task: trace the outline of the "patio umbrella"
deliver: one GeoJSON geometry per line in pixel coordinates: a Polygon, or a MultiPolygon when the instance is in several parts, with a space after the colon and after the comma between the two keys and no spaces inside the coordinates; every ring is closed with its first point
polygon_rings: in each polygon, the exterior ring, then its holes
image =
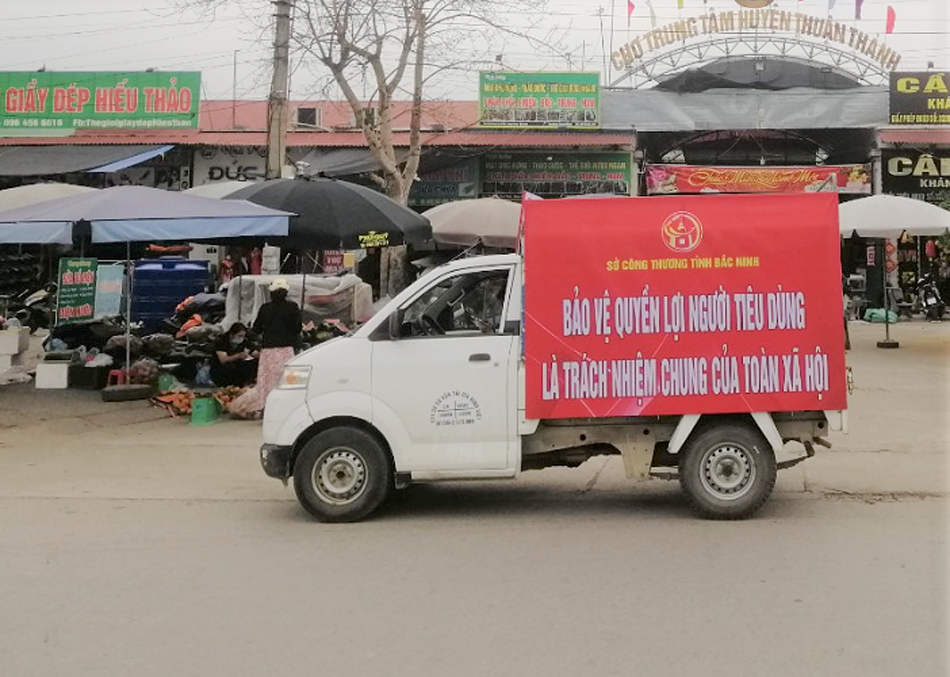
{"type": "Polygon", "coordinates": [[[839,228],[842,236],[849,237],[855,235],[868,238],[899,238],[904,232],[914,236],[938,236],[946,232],[950,226],[950,212],[927,202],[910,198],[888,195],[875,195],[844,202],[839,207],[839,228]]]}
{"type": "Polygon", "coordinates": [[[97,188],[61,183],[51,182],[33,184],[0,190],[0,212],[6,211],[30,205],[75,195],[95,192],[97,188]]]}
{"type": "Polygon", "coordinates": [[[432,237],[437,243],[470,246],[481,243],[485,246],[514,249],[517,243],[521,210],[520,204],[494,197],[444,203],[422,213],[430,221],[432,228],[432,237]]]}
{"type": "Polygon", "coordinates": [[[96,243],[142,241],[214,240],[230,237],[261,237],[287,235],[290,214],[242,201],[228,202],[139,186],[118,186],[32,205],[0,213],[0,243],[71,244],[75,235],[84,235],[84,229],[91,229],[91,240],[96,243]]]}
{"type": "Polygon", "coordinates": [[[282,242],[284,247],[310,249],[350,249],[423,242],[431,236],[431,228],[427,219],[373,189],[347,182],[323,178],[299,179],[277,179],[250,185],[226,197],[226,200],[245,200],[269,207],[293,212],[298,215],[291,219],[288,237],[282,242]]]}

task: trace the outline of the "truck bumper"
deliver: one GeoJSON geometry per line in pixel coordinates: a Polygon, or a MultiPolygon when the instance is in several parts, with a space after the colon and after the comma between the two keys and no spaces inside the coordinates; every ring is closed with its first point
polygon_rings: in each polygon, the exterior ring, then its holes
{"type": "Polygon", "coordinates": [[[280,445],[268,444],[263,444],[260,449],[260,459],[261,465],[264,471],[268,476],[285,481],[292,475],[291,463],[293,447],[280,445]]]}

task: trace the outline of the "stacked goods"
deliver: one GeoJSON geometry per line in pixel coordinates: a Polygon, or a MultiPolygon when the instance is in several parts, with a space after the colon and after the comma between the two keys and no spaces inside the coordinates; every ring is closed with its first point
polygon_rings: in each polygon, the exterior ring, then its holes
{"type": "Polygon", "coordinates": [[[229,387],[222,388],[214,392],[213,396],[221,406],[224,411],[229,411],[230,404],[238,397],[245,393],[250,388],[235,386],[227,386],[229,387]]]}
{"type": "Polygon", "coordinates": [[[129,382],[133,384],[153,384],[158,380],[159,372],[159,365],[155,360],[144,358],[133,363],[129,369],[128,373],[129,377],[129,382]]]}
{"type": "MultiPolygon", "coordinates": [[[[198,393],[183,387],[178,387],[162,393],[150,400],[155,404],[164,408],[174,417],[182,415],[191,415],[194,405],[194,400],[198,397],[206,397],[207,393],[198,393]]],[[[246,387],[229,386],[214,391],[211,395],[218,403],[224,411],[228,411],[230,403],[250,389],[246,387]]]]}
{"type": "Polygon", "coordinates": [[[186,388],[176,388],[171,391],[164,393],[152,398],[152,402],[166,409],[174,417],[180,415],[191,415],[193,404],[196,394],[192,391],[186,388]]]}

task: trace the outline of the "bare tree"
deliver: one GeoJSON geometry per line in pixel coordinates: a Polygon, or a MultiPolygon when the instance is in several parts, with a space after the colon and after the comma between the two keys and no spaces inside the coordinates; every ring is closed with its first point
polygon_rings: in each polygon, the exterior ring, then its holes
{"type": "MultiPolygon", "coordinates": [[[[551,51],[550,33],[540,38],[531,37],[536,21],[529,21],[516,31],[496,16],[498,0],[297,0],[293,40],[304,60],[315,61],[320,70],[328,73],[347,101],[357,124],[361,127],[368,147],[380,168],[374,176],[390,197],[405,205],[419,167],[422,145],[421,128],[425,88],[431,79],[448,70],[476,71],[475,64],[485,62],[492,48],[506,37],[515,37],[540,49],[551,51]],[[403,155],[397,153],[393,102],[407,98],[411,101],[408,125],[408,144],[403,155]]],[[[514,0],[504,5],[506,11],[522,9],[540,17],[540,5],[523,0],[514,0]]]]}
{"type": "MultiPolygon", "coordinates": [[[[334,84],[344,97],[379,169],[370,176],[396,201],[407,205],[410,190],[417,177],[423,144],[422,124],[425,92],[435,79],[453,71],[465,71],[471,76],[487,63],[496,63],[496,56],[509,41],[570,63],[570,57],[561,43],[562,28],[538,29],[542,21],[544,0],[509,0],[503,4],[495,0],[295,0],[291,38],[295,68],[306,66],[316,77],[334,84]],[[404,112],[406,99],[410,100],[408,121],[396,119],[396,105],[404,112]],[[516,17],[514,24],[504,18],[516,17]]],[[[382,293],[400,288],[405,262],[399,249],[389,248],[383,268],[382,293]]],[[[194,8],[213,9],[226,0],[171,0],[194,8]]]]}

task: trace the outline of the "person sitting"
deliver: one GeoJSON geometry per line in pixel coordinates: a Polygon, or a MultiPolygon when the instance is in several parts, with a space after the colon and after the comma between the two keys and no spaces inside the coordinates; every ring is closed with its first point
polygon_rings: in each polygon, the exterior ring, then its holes
{"type": "Polygon", "coordinates": [[[250,349],[247,340],[247,326],[236,322],[229,329],[218,341],[215,346],[214,357],[211,366],[211,378],[218,387],[235,386],[243,387],[249,384],[253,379],[257,370],[257,360],[258,352],[250,349]]]}

